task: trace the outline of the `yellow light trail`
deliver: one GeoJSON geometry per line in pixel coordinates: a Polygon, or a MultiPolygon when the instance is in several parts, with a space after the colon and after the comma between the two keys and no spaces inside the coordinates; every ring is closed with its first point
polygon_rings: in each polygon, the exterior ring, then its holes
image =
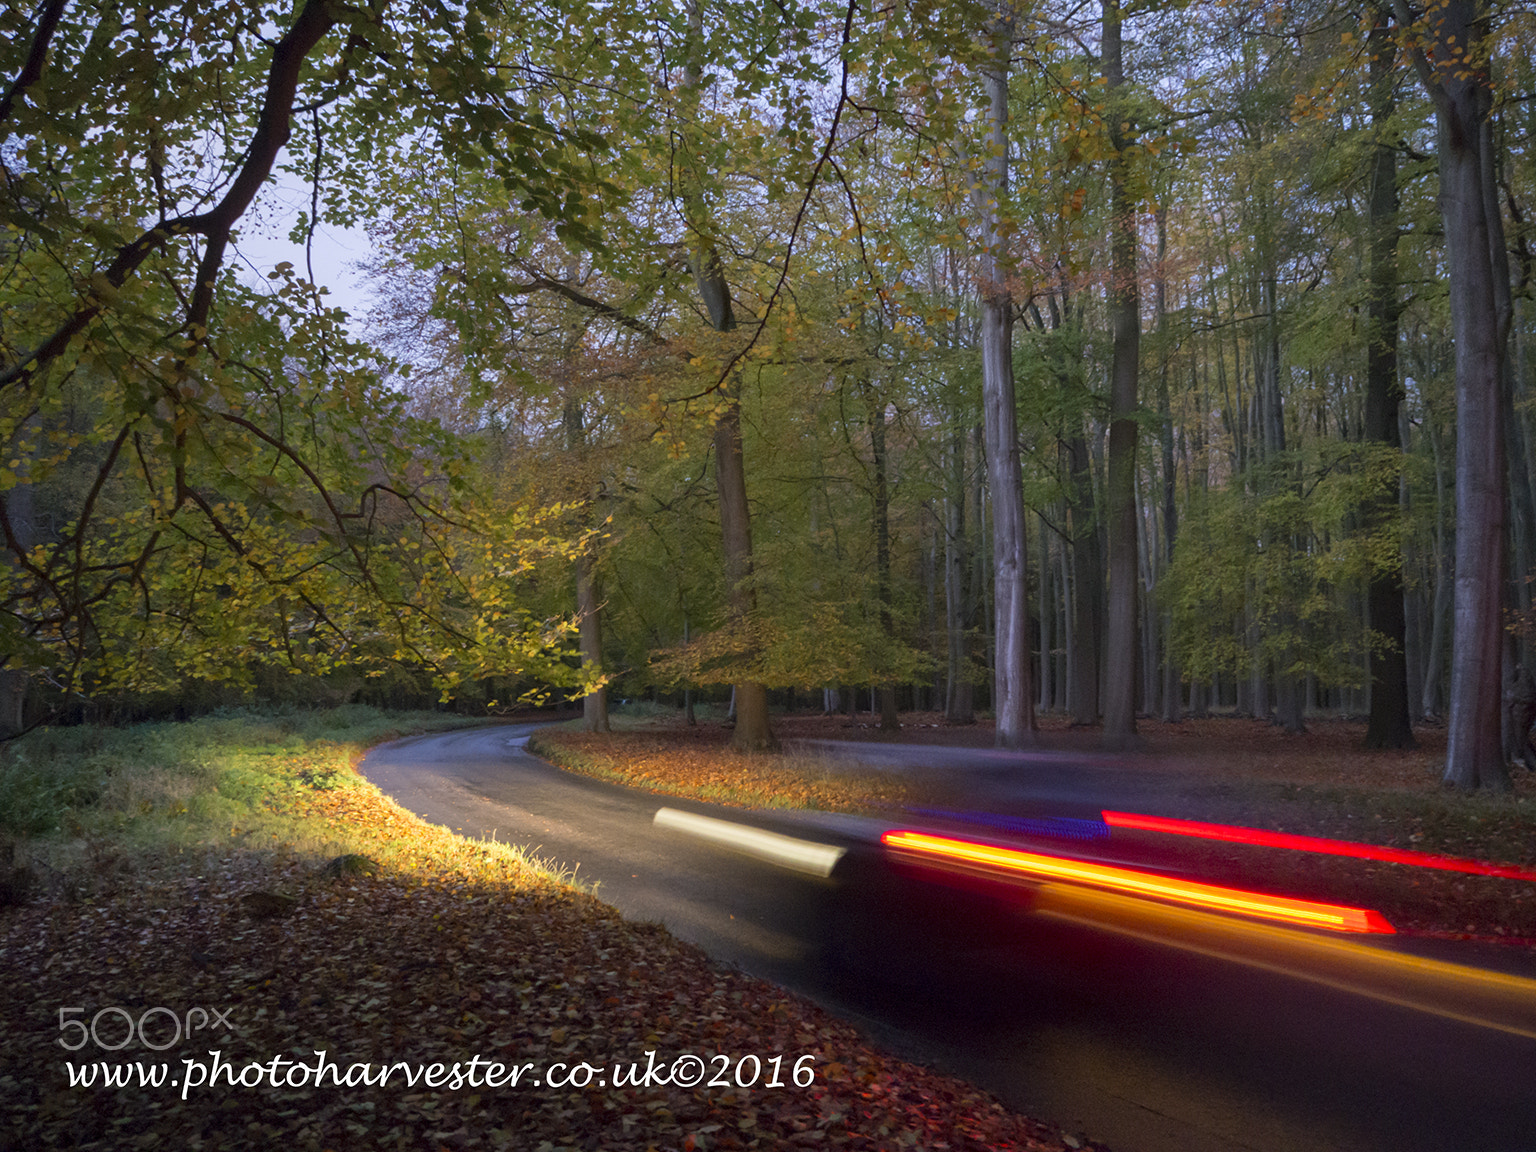
{"type": "Polygon", "coordinates": [[[894,850],[1047,880],[1068,882],[1147,898],[1337,932],[1391,934],[1396,929],[1374,910],[1296,899],[1183,880],[1152,873],[905,830],[892,830],[883,833],[881,842],[894,850]]]}

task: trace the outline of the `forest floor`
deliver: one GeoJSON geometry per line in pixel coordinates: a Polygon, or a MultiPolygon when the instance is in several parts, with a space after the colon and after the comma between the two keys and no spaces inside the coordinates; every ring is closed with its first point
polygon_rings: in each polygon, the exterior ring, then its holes
{"type": "MultiPolygon", "coordinates": [[[[1465,796],[1441,788],[1445,729],[1420,726],[1413,751],[1364,750],[1364,722],[1315,718],[1296,736],[1262,720],[1217,717],[1167,724],[1143,718],[1137,724],[1143,747],[1135,755],[1114,757],[1113,766],[1154,784],[1140,790],[1145,811],[1153,814],[1536,868],[1536,775],[1512,771],[1513,790],[1505,796],[1465,796]]],[[[728,750],[730,729],[716,721],[689,727],[672,715],[625,723],[625,729],[606,736],[584,735],[568,727],[544,729],[535,739],[535,750],[568,768],[663,793],[752,807],[791,806],[893,814],[906,806],[964,806],[967,796],[946,785],[943,776],[829,770],[826,758],[794,752],[799,741],[879,741],[990,748],[995,736],[990,722],[947,727],[939,714],[903,713],[900,731],[882,732],[873,716],[775,715],[775,733],[791,752],[781,757],[745,756],[728,750]]],[[[1182,869],[1213,880],[1292,895],[1357,904],[1381,912],[1402,933],[1536,949],[1536,885],[1527,880],[1457,873],[1402,864],[1116,828],[1114,843],[1152,866],[1182,869]]],[[[1098,730],[1070,727],[1063,716],[1040,717],[1042,748],[1076,755],[1097,753],[1098,730]]]]}
{"type": "Polygon", "coordinates": [[[0,873],[0,1152],[171,1147],[229,1150],[480,1149],[706,1152],[716,1149],[1013,1149],[1054,1152],[1097,1145],[1013,1112],[966,1083],[890,1056],[807,1000],[718,964],[657,926],[631,922],[546,867],[501,844],[465,840],[407,813],[352,770],[365,744],[326,738],[325,724],[291,716],[144,726],[144,734],[54,730],[0,749],[0,873]],[[18,822],[24,797],[31,826],[18,822]]]}

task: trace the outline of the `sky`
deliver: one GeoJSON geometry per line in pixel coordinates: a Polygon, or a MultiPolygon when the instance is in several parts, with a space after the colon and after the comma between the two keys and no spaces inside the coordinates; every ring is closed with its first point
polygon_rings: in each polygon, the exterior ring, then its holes
{"type": "MultiPolygon", "coordinates": [[[[291,261],[298,274],[307,278],[305,245],[293,243],[288,236],[300,214],[310,208],[310,187],[293,175],[279,172],[260,194],[238,229],[239,238],[229,262],[250,285],[267,286],[267,273],[281,261],[291,261]]],[[[316,284],[329,288],[329,301],[349,312],[352,322],[348,327],[359,336],[370,296],[364,278],[356,266],[370,256],[373,246],[364,229],[321,225],[315,231],[309,254],[316,284]]]]}

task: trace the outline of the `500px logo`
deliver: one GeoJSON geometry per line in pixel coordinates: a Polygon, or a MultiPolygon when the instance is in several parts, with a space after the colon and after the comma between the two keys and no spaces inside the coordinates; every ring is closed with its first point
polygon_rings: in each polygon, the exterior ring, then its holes
{"type": "Polygon", "coordinates": [[[137,1037],[144,1047],[157,1051],[165,1050],[205,1028],[233,1029],[226,1011],[193,1007],[187,1010],[184,1018],[170,1008],[158,1006],[145,1009],[137,1018],[120,1006],[107,1006],[96,1012],[88,1027],[84,1021],[70,1017],[87,1011],[82,1007],[59,1007],[58,1012],[60,1032],[70,1033],[70,1037],[60,1036],[56,1042],[66,1050],[77,1051],[89,1042],[106,1051],[116,1051],[126,1047],[137,1037]],[[108,1042],[116,1034],[117,1018],[126,1026],[126,1034],[119,1042],[108,1042]],[[78,1040],[71,1044],[72,1030],[78,1030],[78,1040]],[[103,1017],[109,1018],[106,1027],[102,1027],[103,1017]]]}

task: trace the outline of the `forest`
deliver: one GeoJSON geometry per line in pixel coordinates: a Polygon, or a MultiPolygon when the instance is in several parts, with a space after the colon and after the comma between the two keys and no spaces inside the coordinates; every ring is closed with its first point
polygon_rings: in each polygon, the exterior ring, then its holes
{"type": "Polygon", "coordinates": [[[738,748],[773,747],[772,706],[939,711],[955,725],[993,714],[1000,746],[1027,747],[1042,711],[1100,727],[1105,748],[1135,748],[1137,719],[1237,713],[1301,730],[1311,715],[1368,715],[1371,746],[1404,747],[1421,721],[1448,724],[1447,783],[1467,790],[1509,787],[1505,688],[1535,664],[1536,458],[1532,213],[1536,208],[1536,12],[1501,0],[1128,0],[1009,2],[434,0],[40,1],[0,11],[3,279],[0,283],[0,728],[181,713],[249,697],[504,708],[520,700],[582,697],[589,730],[606,730],[608,696],[731,700],[738,748]],[[367,227],[369,308],[345,314],[309,269],[317,228],[367,227]],[[241,235],[273,223],[291,228],[292,259],[259,267],[241,235]],[[278,184],[305,189],[303,209],[285,218],[278,184]]]}

